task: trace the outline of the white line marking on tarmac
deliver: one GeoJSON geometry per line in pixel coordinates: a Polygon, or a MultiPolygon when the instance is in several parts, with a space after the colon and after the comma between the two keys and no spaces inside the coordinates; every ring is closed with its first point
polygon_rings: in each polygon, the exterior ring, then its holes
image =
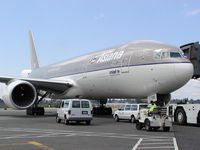
{"type": "Polygon", "coordinates": [[[172,146],[160,146],[156,147],[140,147],[137,149],[174,149],[174,147],[172,146]]]}
{"type": "Polygon", "coordinates": [[[177,143],[176,138],[173,138],[173,141],[175,150],[179,150],[177,143]]]}
{"type": "Polygon", "coordinates": [[[126,139],[133,140],[138,140],[132,150],[141,149],[169,149],[174,148],[172,149],[178,150],[178,145],[177,147],[176,139],[173,137],[166,136],[140,135],[127,134],[115,133],[109,133],[95,132],[75,131],[60,130],[50,129],[46,129],[26,128],[10,128],[0,127],[0,131],[5,132],[11,133],[13,134],[9,135],[0,136],[0,139],[5,139],[3,140],[12,139],[29,139],[40,138],[65,137],[76,136],[89,137],[93,137],[112,138],[126,139]]]}
{"type": "Polygon", "coordinates": [[[166,143],[142,143],[142,145],[155,145],[153,144],[157,145],[155,144],[162,145],[164,144],[168,145],[166,144],[171,145],[174,143],[168,143],[170,142],[166,143]]]}
{"type": "Polygon", "coordinates": [[[140,138],[133,148],[132,149],[132,150],[136,150],[140,144],[142,142],[143,138],[140,138]]]}

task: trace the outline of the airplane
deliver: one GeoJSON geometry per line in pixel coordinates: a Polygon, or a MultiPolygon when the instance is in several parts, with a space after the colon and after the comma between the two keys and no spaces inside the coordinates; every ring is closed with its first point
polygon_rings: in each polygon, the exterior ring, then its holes
{"type": "MultiPolygon", "coordinates": [[[[83,99],[97,99],[104,100],[108,98],[144,98],[156,94],[157,96],[157,102],[161,104],[167,104],[170,100],[170,93],[178,89],[187,83],[191,78],[193,74],[193,66],[189,60],[185,58],[181,49],[173,46],[156,41],[146,40],[128,42],[128,43],[98,51],[74,58],[70,59],[46,66],[40,67],[37,56],[32,32],[29,32],[31,47],[31,70],[23,70],[23,77],[15,78],[17,77],[12,77],[0,76],[0,82],[7,84],[7,91],[3,98],[5,104],[9,107],[17,109],[30,109],[32,113],[38,109],[38,104],[43,98],[47,97],[59,99],[76,98],[83,99]]],[[[38,110],[43,114],[43,110],[38,110]]]]}

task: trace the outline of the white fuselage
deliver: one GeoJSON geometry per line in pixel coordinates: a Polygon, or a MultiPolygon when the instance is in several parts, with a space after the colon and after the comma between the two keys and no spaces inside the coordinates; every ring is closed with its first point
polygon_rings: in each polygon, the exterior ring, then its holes
{"type": "Polygon", "coordinates": [[[132,97],[139,98],[146,97],[155,93],[164,94],[169,93],[179,88],[189,80],[188,78],[192,75],[193,66],[189,63],[177,63],[173,64],[159,64],[149,65],[133,66],[121,68],[116,68],[92,72],[88,72],[81,74],[74,75],[61,77],[57,78],[54,78],[54,80],[60,80],[74,82],[75,86],[66,93],[67,94],[60,97],[66,98],[70,98],[75,97],[79,95],[83,98],[92,98],[90,99],[99,98],[134,98],[132,97]]]}

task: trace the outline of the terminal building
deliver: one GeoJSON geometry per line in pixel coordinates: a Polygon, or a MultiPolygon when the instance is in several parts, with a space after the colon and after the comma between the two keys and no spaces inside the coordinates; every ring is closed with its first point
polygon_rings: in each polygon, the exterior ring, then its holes
{"type": "Polygon", "coordinates": [[[180,47],[184,53],[184,54],[192,63],[194,67],[194,72],[193,77],[194,79],[199,78],[200,78],[200,46],[199,42],[193,42],[195,43],[190,43],[180,46],[180,47]]]}

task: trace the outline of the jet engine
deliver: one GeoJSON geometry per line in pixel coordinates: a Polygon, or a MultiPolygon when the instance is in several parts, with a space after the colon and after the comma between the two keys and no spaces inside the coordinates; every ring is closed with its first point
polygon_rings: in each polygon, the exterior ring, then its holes
{"type": "Polygon", "coordinates": [[[20,80],[14,80],[8,84],[7,89],[6,95],[3,96],[3,100],[5,104],[9,107],[19,109],[25,109],[33,105],[34,103],[37,99],[37,93],[35,87],[30,83],[26,81],[20,80]]]}

